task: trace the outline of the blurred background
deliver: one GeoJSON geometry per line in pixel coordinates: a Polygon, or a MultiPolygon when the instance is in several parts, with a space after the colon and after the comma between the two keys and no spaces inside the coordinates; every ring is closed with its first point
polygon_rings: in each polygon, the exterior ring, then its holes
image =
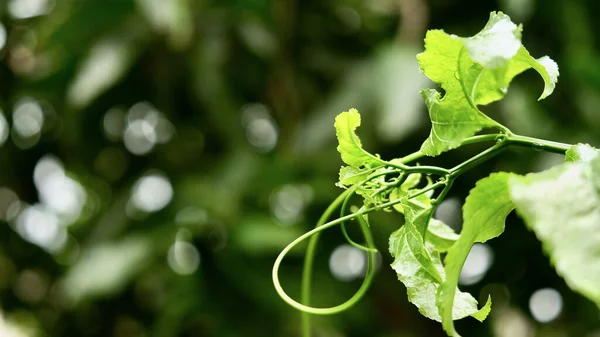
{"type": "MultiPolygon", "coordinates": [[[[359,133],[367,149],[391,160],[417,150],[429,132],[429,120],[418,90],[433,86],[418,70],[415,55],[422,50],[425,30],[436,27],[461,36],[472,36],[484,26],[491,10],[502,10],[524,26],[524,43],[533,56],[549,55],[559,63],[561,74],[555,94],[538,103],[543,81],[532,71],[518,77],[504,100],[483,109],[517,133],[567,142],[586,142],[600,147],[600,25],[596,19],[600,6],[596,0],[523,0],[346,0],[324,1],[275,0],[0,0],[0,337],[84,336],[149,337],[188,336],[217,337],[300,336],[300,315],[276,296],[271,279],[272,262],[283,247],[313,226],[321,213],[341,191],[334,185],[341,162],[337,153],[333,119],[340,112],[355,106],[364,117],[359,133]]],[[[465,336],[529,337],[600,336],[600,312],[592,303],[569,290],[552,268],[539,243],[514,214],[509,216],[504,236],[474,247],[461,276],[461,287],[481,300],[492,294],[494,305],[490,318],[483,325],[469,318],[457,324],[465,336]]],[[[370,217],[380,255],[377,277],[366,297],[346,313],[314,319],[315,337],[372,336],[388,337],[445,336],[440,325],[419,315],[391,268],[386,238],[403,223],[401,215],[385,213],[370,217]]],[[[324,233],[317,253],[313,305],[328,306],[343,302],[358,289],[365,267],[365,254],[347,245],[337,227],[324,233]]],[[[522,149],[507,151],[460,178],[435,216],[460,230],[460,205],[477,180],[498,169],[522,173],[542,170],[562,161],[562,157],[522,149]]],[[[286,290],[298,299],[303,251],[298,248],[283,263],[281,279],[286,290]]],[[[424,162],[449,167],[481,151],[485,145],[473,145],[424,162]]],[[[360,242],[359,231],[351,226],[351,234],[360,242]]]]}

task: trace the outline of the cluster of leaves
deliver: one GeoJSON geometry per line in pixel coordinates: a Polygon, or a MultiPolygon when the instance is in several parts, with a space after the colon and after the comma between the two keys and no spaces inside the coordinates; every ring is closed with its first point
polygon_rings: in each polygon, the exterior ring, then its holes
{"type": "Polygon", "coordinates": [[[458,280],[463,265],[473,245],[485,242],[503,233],[505,218],[515,208],[528,227],[535,232],[558,272],[572,289],[584,295],[600,306],[600,249],[600,161],[597,150],[585,144],[570,145],[516,135],[507,128],[484,114],[478,107],[502,99],[512,79],[521,72],[533,67],[546,82],[540,100],[551,94],[558,77],[558,66],[549,57],[533,58],[521,43],[521,27],[516,25],[503,13],[492,12],[485,28],[473,37],[464,38],[448,34],[440,30],[428,31],[425,41],[425,51],[417,56],[422,72],[443,88],[445,94],[431,88],[422,91],[432,122],[431,133],[418,152],[388,162],[364,150],[355,130],[360,124],[360,114],[354,109],[341,113],[334,122],[342,159],[347,166],[341,168],[338,186],[348,189],[347,200],[355,193],[363,197],[364,205],[355,215],[365,216],[369,211],[394,209],[404,215],[405,224],[389,237],[389,251],[395,259],[391,266],[407,289],[409,299],[424,316],[442,323],[449,336],[459,336],[453,321],[469,316],[484,321],[491,309],[491,299],[480,309],[472,295],[458,291],[458,280]],[[466,199],[463,209],[463,226],[460,236],[441,221],[433,218],[435,208],[442,201],[456,177],[471,167],[493,156],[509,146],[523,146],[566,154],[566,162],[543,172],[525,175],[503,172],[494,173],[478,182],[466,199]],[[493,141],[494,145],[452,169],[409,164],[422,156],[435,156],[463,145],[482,141],[493,141]],[[491,134],[475,135],[485,128],[492,128],[491,134]],[[442,262],[441,253],[446,254],[442,262]]]}

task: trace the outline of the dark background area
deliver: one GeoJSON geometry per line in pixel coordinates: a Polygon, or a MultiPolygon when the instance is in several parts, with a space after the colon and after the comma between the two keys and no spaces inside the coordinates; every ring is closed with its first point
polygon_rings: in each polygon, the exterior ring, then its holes
{"type": "MultiPolygon", "coordinates": [[[[0,0],[0,337],[75,336],[159,337],[176,336],[228,337],[299,336],[301,315],[278,298],[271,282],[271,269],[278,252],[296,237],[311,229],[328,204],[342,191],[334,185],[341,162],[337,153],[333,120],[337,114],[354,106],[362,113],[363,124],[358,131],[366,149],[389,160],[414,152],[428,135],[430,124],[418,90],[435,86],[420,73],[414,56],[422,50],[425,30],[436,28],[462,36],[472,36],[484,26],[491,10],[502,10],[524,26],[523,43],[534,57],[551,56],[561,69],[555,94],[537,103],[543,82],[535,72],[527,72],[515,79],[505,99],[482,109],[517,133],[571,143],[584,142],[600,147],[600,67],[598,1],[526,0],[483,1],[361,0],[313,1],[287,0],[0,0]]],[[[492,294],[494,304],[490,318],[482,324],[469,318],[457,323],[464,336],[532,337],[600,336],[600,312],[591,302],[572,292],[554,271],[536,239],[512,213],[503,235],[487,244],[475,283],[461,287],[481,300],[492,294]],[[555,289],[561,296],[560,314],[549,322],[537,320],[531,296],[541,289],[555,289]]],[[[375,214],[370,221],[381,256],[381,265],[368,295],[348,312],[314,319],[315,337],[376,336],[385,337],[444,336],[440,324],[420,316],[391,268],[386,238],[404,222],[399,214],[375,214]]],[[[315,305],[329,306],[343,302],[359,287],[364,256],[348,248],[338,228],[324,233],[318,250],[314,283],[315,305]]],[[[459,230],[461,204],[477,180],[499,170],[523,173],[543,170],[563,160],[561,156],[520,149],[510,150],[459,178],[436,216],[459,230]]],[[[281,277],[285,290],[298,299],[303,251],[295,250],[283,264],[281,277]]],[[[422,162],[450,167],[484,149],[474,144],[422,162]]],[[[557,307],[554,300],[541,307],[557,307]]]]}

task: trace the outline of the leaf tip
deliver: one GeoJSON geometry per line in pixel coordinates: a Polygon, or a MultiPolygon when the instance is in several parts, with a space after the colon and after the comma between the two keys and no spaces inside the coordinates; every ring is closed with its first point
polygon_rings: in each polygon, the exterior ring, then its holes
{"type": "Polygon", "coordinates": [[[480,310],[475,313],[471,315],[473,317],[479,321],[482,322],[487,318],[491,310],[492,301],[490,295],[488,295],[488,298],[486,303],[480,310]]]}
{"type": "Polygon", "coordinates": [[[548,56],[544,56],[534,61],[543,67],[547,74],[547,78],[543,75],[545,82],[544,90],[541,95],[538,99],[538,101],[544,99],[550,95],[554,91],[559,75],[559,69],[557,63],[548,56]]]}

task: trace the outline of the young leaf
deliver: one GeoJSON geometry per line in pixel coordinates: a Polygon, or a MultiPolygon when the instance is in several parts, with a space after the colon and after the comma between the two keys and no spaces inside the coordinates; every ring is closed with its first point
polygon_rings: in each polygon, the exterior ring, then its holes
{"type": "Polygon", "coordinates": [[[343,188],[346,186],[351,186],[355,184],[359,183],[367,179],[367,178],[372,171],[368,169],[360,168],[352,166],[344,166],[340,168],[339,177],[339,182],[335,184],[339,187],[343,188]]]}
{"type": "Polygon", "coordinates": [[[429,30],[425,39],[425,51],[417,56],[422,71],[435,82],[440,84],[446,94],[442,97],[438,90],[426,89],[422,91],[432,122],[431,134],[421,147],[421,151],[427,155],[434,156],[459,146],[462,141],[486,127],[501,127],[498,123],[483,114],[477,106],[491,103],[500,99],[505,95],[509,84],[514,77],[527,69],[532,68],[539,72],[545,82],[545,88],[540,99],[549,95],[553,90],[559,73],[555,62],[546,57],[535,60],[521,44],[521,28],[512,23],[509,17],[500,12],[492,12],[488,22],[482,31],[470,38],[463,38],[437,30],[429,30]]]}
{"type": "Polygon", "coordinates": [[[356,128],[361,125],[361,120],[360,115],[356,109],[349,109],[351,110],[340,113],[335,119],[334,125],[336,130],[336,134],[339,144],[337,148],[338,151],[341,155],[343,161],[347,164],[354,167],[359,167],[366,166],[371,167],[384,165],[382,164],[386,163],[362,149],[362,144],[359,138],[355,133],[356,128]]]}
{"type": "Polygon", "coordinates": [[[389,197],[390,191],[385,189],[381,189],[386,180],[385,179],[385,174],[388,173],[393,172],[388,168],[381,166],[370,168],[360,168],[349,166],[340,168],[340,181],[335,185],[342,188],[354,186],[356,194],[362,196],[364,200],[364,206],[367,207],[384,203],[389,201],[389,197]]]}
{"type": "Polygon", "coordinates": [[[457,241],[448,251],[445,261],[446,281],[441,285],[438,293],[437,302],[440,312],[444,329],[449,335],[454,337],[459,336],[454,327],[453,320],[454,315],[452,305],[455,300],[455,295],[461,270],[473,244],[477,242],[484,242],[501,234],[504,230],[505,217],[515,208],[510,196],[508,186],[508,181],[511,174],[502,172],[492,174],[488,177],[480,180],[470,192],[463,207],[463,217],[464,221],[463,228],[457,241]]]}
{"type": "MultiPolygon", "coordinates": [[[[598,286],[600,278],[600,157],[589,161],[569,162],[540,173],[529,174],[523,177],[512,177],[509,182],[511,196],[516,205],[517,212],[542,243],[544,251],[548,254],[558,274],[562,276],[571,289],[577,291],[592,300],[600,307],[600,287],[598,286]]],[[[571,159],[575,157],[571,151],[571,159]]]]}

